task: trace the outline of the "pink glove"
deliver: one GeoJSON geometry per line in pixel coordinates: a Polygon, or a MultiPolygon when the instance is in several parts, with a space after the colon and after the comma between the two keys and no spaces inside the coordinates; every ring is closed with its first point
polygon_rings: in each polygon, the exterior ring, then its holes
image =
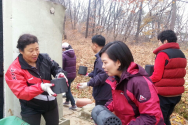
{"type": "Polygon", "coordinates": [[[79,74],[86,77],[89,77],[89,73],[86,73],[86,75],[79,74]]]}
{"type": "Polygon", "coordinates": [[[79,89],[80,84],[81,83],[77,84],[77,89],[79,89]]]}
{"type": "Polygon", "coordinates": [[[85,77],[86,75],[88,78],[89,74],[90,73],[86,73],[85,77]]]}
{"type": "Polygon", "coordinates": [[[69,86],[68,81],[68,80],[64,74],[65,73],[59,73],[55,76],[58,78],[65,78],[66,80],[67,86],[69,86]]]}

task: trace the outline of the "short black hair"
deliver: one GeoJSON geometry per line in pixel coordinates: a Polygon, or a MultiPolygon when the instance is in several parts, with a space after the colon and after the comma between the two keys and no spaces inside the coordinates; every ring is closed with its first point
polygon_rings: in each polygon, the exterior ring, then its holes
{"type": "Polygon", "coordinates": [[[17,42],[17,48],[22,51],[24,51],[24,49],[27,45],[32,44],[37,42],[38,44],[38,40],[36,36],[29,34],[24,34],[20,36],[17,42]]]}
{"type": "Polygon", "coordinates": [[[96,43],[97,45],[102,47],[105,46],[105,42],[106,42],[105,38],[101,35],[96,35],[92,37],[92,43],[96,43]]]}
{"type": "Polygon", "coordinates": [[[132,62],[134,61],[132,54],[130,50],[126,44],[121,41],[113,41],[115,42],[111,42],[107,44],[103,47],[99,53],[100,57],[103,53],[106,53],[109,57],[109,58],[115,62],[118,60],[120,61],[121,65],[118,69],[120,71],[127,70],[127,69],[131,63],[132,62]]]}
{"type": "Polygon", "coordinates": [[[173,42],[177,42],[177,37],[174,31],[170,30],[165,30],[159,33],[157,39],[158,37],[158,41],[159,39],[163,44],[165,40],[166,40],[169,42],[167,43],[173,42]]]}

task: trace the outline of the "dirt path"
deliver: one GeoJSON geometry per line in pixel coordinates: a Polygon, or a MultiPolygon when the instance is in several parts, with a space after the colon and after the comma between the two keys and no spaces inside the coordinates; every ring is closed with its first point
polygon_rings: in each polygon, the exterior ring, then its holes
{"type": "Polygon", "coordinates": [[[64,106],[63,107],[63,116],[65,119],[69,119],[70,121],[70,125],[95,125],[93,121],[92,123],[91,119],[90,121],[83,118],[81,118],[80,113],[81,115],[81,111],[80,110],[82,109],[78,109],[77,111],[69,110],[69,108],[64,106]]]}

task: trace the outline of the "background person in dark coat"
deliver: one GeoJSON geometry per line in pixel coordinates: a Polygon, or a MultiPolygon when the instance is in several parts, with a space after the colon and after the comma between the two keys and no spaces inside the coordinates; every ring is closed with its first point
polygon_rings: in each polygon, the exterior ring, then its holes
{"type": "Polygon", "coordinates": [[[68,92],[66,92],[66,103],[65,101],[64,106],[69,106],[69,101],[71,101],[72,108],[71,106],[69,109],[75,110],[77,107],[75,103],[75,101],[72,95],[71,90],[71,84],[74,80],[76,76],[76,58],[75,53],[71,46],[66,42],[62,44],[62,48],[63,52],[62,57],[63,55],[63,70],[67,72],[67,77],[69,86],[68,88],[68,92]]]}
{"type": "Polygon", "coordinates": [[[78,86],[79,89],[83,89],[87,87],[88,86],[92,86],[93,88],[93,94],[92,94],[95,100],[95,104],[98,105],[105,105],[108,100],[111,99],[112,95],[111,93],[111,89],[110,85],[105,82],[105,81],[108,77],[108,76],[105,71],[104,71],[102,67],[102,63],[101,59],[99,55],[99,51],[102,49],[105,44],[105,38],[103,36],[99,35],[96,35],[92,37],[92,43],[91,47],[94,53],[96,53],[96,59],[94,63],[94,70],[87,76],[91,77],[90,81],[85,83],[80,83],[78,86]]]}

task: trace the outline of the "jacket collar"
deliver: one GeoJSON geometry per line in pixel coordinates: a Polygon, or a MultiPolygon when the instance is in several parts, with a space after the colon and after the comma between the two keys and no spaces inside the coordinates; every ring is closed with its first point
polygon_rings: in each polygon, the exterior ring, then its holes
{"type": "MultiPolygon", "coordinates": [[[[147,74],[145,70],[140,66],[133,62],[131,62],[131,63],[127,70],[123,71],[120,79],[117,85],[123,81],[123,80],[127,79],[128,80],[133,77],[138,76],[147,76],[147,74]]],[[[118,80],[117,77],[116,80],[118,80]]]]}
{"type": "Polygon", "coordinates": [[[170,42],[172,43],[167,43],[162,45],[153,51],[154,54],[156,54],[161,51],[165,49],[172,48],[179,49],[180,48],[178,43],[174,42],[170,42]]]}
{"type": "Polygon", "coordinates": [[[99,51],[95,56],[96,58],[100,58],[99,53],[99,51]]]}
{"type": "MultiPolygon", "coordinates": [[[[23,58],[22,54],[19,54],[18,57],[19,62],[21,66],[21,69],[30,69],[33,67],[29,65],[23,58]]],[[[40,53],[36,62],[38,68],[39,66],[40,68],[40,63],[42,62],[43,58],[43,57],[40,53]]]]}

